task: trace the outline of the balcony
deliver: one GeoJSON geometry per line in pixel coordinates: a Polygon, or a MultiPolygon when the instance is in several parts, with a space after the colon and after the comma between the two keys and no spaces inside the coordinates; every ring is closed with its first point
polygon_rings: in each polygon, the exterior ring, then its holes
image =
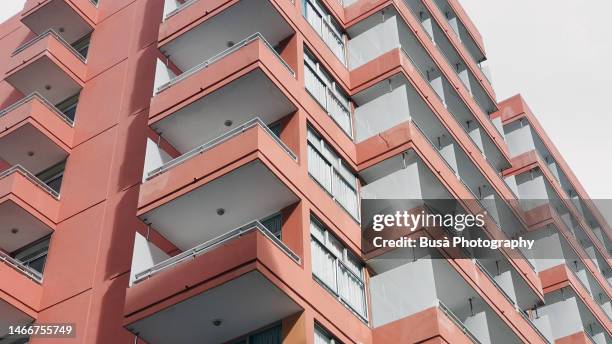
{"type": "Polygon", "coordinates": [[[477,68],[477,61],[466,60],[461,50],[456,47],[451,39],[447,34],[444,27],[440,26],[439,19],[445,20],[438,11],[431,12],[421,0],[409,0],[405,2],[411,10],[416,19],[420,20],[423,27],[440,52],[443,57],[459,78],[472,97],[484,113],[490,114],[497,111],[497,106],[494,93],[489,81],[488,76],[483,79],[480,75],[485,73],[477,68]],[[487,83],[483,82],[487,79],[487,83]]]}
{"type": "MultiPolygon", "coordinates": [[[[387,209],[410,209],[422,206],[424,204],[442,214],[475,213],[486,209],[484,205],[487,201],[475,201],[451,194],[456,187],[465,187],[461,184],[455,183],[451,180],[445,180],[451,186],[445,186],[419,156],[411,150],[405,153],[387,159],[361,171],[360,176],[364,183],[361,189],[363,219],[371,219],[374,214],[392,212],[387,209]],[[398,188],[399,184],[407,187],[398,188]]],[[[541,290],[530,281],[531,276],[525,276],[515,264],[521,260],[530,261],[519,251],[504,253],[500,250],[486,253],[468,250],[462,256],[466,258],[477,256],[483,258],[479,265],[510,303],[523,310],[528,309],[538,302],[541,296],[541,290]],[[512,261],[505,256],[516,258],[512,261]]],[[[489,230],[485,231],[474,229],[468,233],[471,239],[502,238],[503,234],[497,231],[489,230]]],[[[448,172],[442,173],[440,166],[434,169],[445,176],[448,172]]],[[[503,225],[512,223],[504,217],[503,225]]],[[[515,229],[521,227],[510,227],[515,229]]],[[[418,150],[422,149],[417,145],[418,150]]]]}
{"type": "MultiPolygon", "coordinates": [[[[2,212],[6,214],[8,219],[13,218],[16,224],[22,223],[32,227],[36,236],[43,236],[50,233],[48,228],[52,228],[57,217],[59,205],[59,194],[51,187],[43,182],[23,167],[16,165],[0,173],[0,200],[2,200],[2,212]],[[22,208],[23,211],[17,211],[16,208],[22,208]]],[[[9,221],[3,221],[3,225],[11,229],[9,221]]],[[[7,230],[2,233],[8,233],[7,230]]]]}
{"type": "Polygon", "coordinates": [[[610,267],[602,253],[603,249],[595,244],[588,232],[585,222],[580,219],[573,210],[571,201],[564,199],[559,187],[555,182],[549,170],[544,167],[544,163],[535,151],[531,151],[523,154],[515,158],[515,167],[512,171],[508,171],[507,179],[512,179],[516,185],[523,209],[529,211],[550,203],[572,235],[588,254],[593,263],[606,276],[610,271],[610,267]]]}
{"type": "Polygon", "coordinates": [[[609,319],[598,311],[594,313],[592,308],[588,304],[584,302],[584,297],[579,290],[582,289],[577,282],[573,282],[576,277],[568,277],[566,268],[554,269],[555,271],[566,271],[566,273],[558,273],[551,271],[542,277],[547,286],[546,297],[545,304],[536,310],[536,314],[540,317],[544,316],[549,317],[553,336],[556,341],[573,335],[577,333],[585,333],[591,341],[597,344],[602,344],[609,343],[611,339],[609,331],[609,319]],[[565,282],[559,280],[565,278],[565,282]]]}
{"type": "Polygon", "coordinates": [[[31,316],[17,308],[12,305],[4,300],[0,299],[0,341],[8,343],[22,343],[21,341],[17,341],[22,337],[16,336],[8,336],[9,332],[9,326],[20,326],[27,325],[33,323],[35,319],[31,316]]]}
{"type": "Polygon", "coordinates": [[[93,21],[96,15],[96,9],[93,3],[96,0],[27,0],[21,13],[21,22],[37,35],[41,34],[48,30],[53,30],[61,34],[68,43],[72,44],[88,34],[93,30],[93,21]]]}
{"type": "MultiPolygon", "coordinates": [[[[477,34],[477,39],[474,38],[475,27],[469,22],[470,30],[463,20],[469,20],[469,18],[462,12],[461,16],[458,16],[453,5],[447,0],[433,0],[433,2],[444,15],[450,26],[460,42],[464,45],[473,61],[480,65],[482,62],[487,61],[483,51],[481,38],[479,34],[477,34]]],[[[487,75],[486,69],[481,67],[485,75],[487,75]]]]}
{"type": "Polygon", "coordinates": [[[438,307],[454,321],[473,342],[488,343],[511,343],[520,341],[509,327],[480,295],[461,276],[446,260],[440,257],[434,252],[415,250],[414,257],[408,258],[401,255],[393,256],[393,251],[367,262],[374,274],[370,279],[370,287],[373,327],[377,328],[391,323],[434,307],[438,307]],[[422,281],[415,285],[414,280],[422,281]],[[410,285],[410,292],[405,291],[410,285]]]}
{"type": "MultiPolygon", "coordinates": [[[[275,135],[279,135],[282,130],[282,119],[293,114],[297,109],[293,104],[268,76],[259,68],[241,77],[171,113],[155,117],[150,122],[150,126],[179,153],[183,154],[201,145],[229,132],[239,133],[239,131],[245,129],[244,123],[253,123],[257,118],[260,123],[278,129],[275,135]],[[266,98],[265,102],[259,101],[266,98]]],[[[147,171],[152,170],[148,166],[147,171]]]]}
{"type": "Polygon", "coordinates": [[[182,80],[207,68],[211,65],[257,40],[263,42],[277,57],[290,74],[294,75],[293,71],[281,57],[287,41],[295,33],[288,24],[268,0],[255,0],[253,1],[240,1],[171,40],[160,47],[161,52],[168,58],[167,63],[158,63],[155,84],[157,94],[161,92],[182,80]],[[257,16],[251,15],[258,12],[257,16]]]}
{"type": "Polygon", "coordinates": [[[21,46],[14,52],[11,58],[5,80],[24,95],[36,93],[48,100],[52,104],[59,104],[79,93],[86,77],[86,67],[83,57],[60,36],[53,31],[48,31],[21,46]],[[44,75],[45,79],[41,80],[39,75],[44,75]]]}
{"type": "Polygon", "coordinates": [[[351,38],[348,43],[349,65],[351,72],[351,76],[365,74],[367,70],[377,69],[380,62],[376,59],[399,47],[410,61],[410,72],[414,69],[419,73],[418,79],[419,89],[422,80],[438,99],[463,129],[472,138],[473,142],[486,157],[492,159],[494,164],[498,156],[507,161],[505,149],[502,144],[503,136],[496,130],[487,113],[493,112],[493,108],[485,110],[480,109],[475,102],[470,101],[468,92],[460,87],[460,77],[453,71],[451,66],[438,65],[417,35],[415,35],[396,10],[392,8],[384,10],[384,15],[374,15],[352,26],[347,30],[351,38]],[[448,79],[456,77],[457,81],[448,79]],[[366,64],[371,68],[367,69],[366,64]]]}
{"type": "Polygon", "coordinates": [[[72,144],[73,128],[72,120],[41,96],[35,93],[19,101],[0,112],[0,127],[4,129],[0,133],[0,157],[10,165],[20,165],[34,174],[38,174],[48,168],[66,160],[70,152],[72,144]]]}
{"type": "Polygon", "coordinates": [[[301,307],[287,294],[285,287],[279,286],[276,277],[270,273],[277,273],[280,265],[294,272],[302,261],[270,229],[258,221],[231,230],[171,257],[166,254],[142,236],[138,236],[135,245],[132,267],[132,273],[135,284],[128,291],[126,308],[128,312],[127,328],[139,337],[151,343],[194,342],[204,337],[211,343],[223,343],[252,332],[266,325],[280,322],[284,319],[301,311],[301,307]],[[171,302],[164,301],[161,307],[150,304],[165,297],[171,297],[171,302]],[[140,269],[151,263],[152,256],[157,263],[135,275],[134,269],[140,269]],[[173,334],[164,329],[167,325],[179,331],[173,334]],[[155,308],[151,312],[146,305],[155,308]],[[193,287],[186,290],[185,285],[193,287]]]}

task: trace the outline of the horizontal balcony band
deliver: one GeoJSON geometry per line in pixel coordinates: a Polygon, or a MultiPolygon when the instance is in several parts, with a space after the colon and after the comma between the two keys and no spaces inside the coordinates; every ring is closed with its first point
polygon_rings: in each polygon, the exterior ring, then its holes
{"type": "MultiPolygon", "coordinates": [[[[370,11],[379,11],[389,6],[393,6],[394,8],[401,17],[403,22],[414,31],[415,38],[432,59],[434,64],[449,82],[457,93],[461,100],[484,129],[493,142],[506,157],[506,159],[510,159],[504,139],[489,117],[481,108],[474,98],[469,93],[460,79],[457,75],[452,67],[448,64],[441,51],[434,45],[429,36],[422,28],[419,20],[414,17],[407,5],[400,0],[390,0],[381,2],[368,3],[368,9],[371,5],[370,11]]],[[[351,86],[353,93],[363,88],[363,83],[373,79],[377,75],[373,75],[363,72],[363,66],[351,71],[351,86]],[[362,72],[356,73],[360,68],[362,72]]],[[[374,59],[371,63],[378,59],[374,59]]]]}
{"type": "MultiPolygon", "coordinates": [[[[425,75],[416,67],[416,63],[408,53],[403,48],[390,51],[379,57],[352,71],[351,72],[351,80],[360,85],[352,91],[357,93],[365,90],[373,85],[394,75],[400,73],[404,74],[414,87],[419,91],[434,113],[439,114],[440,119],[446,126],[448,121],[456,122],[459,125],[457,118],[446,106],[439,94],[433,90],[425,75]]],[[[490,130],[485,128],[488,134],[495,133],[490,137],[496,149],[507,163],[509,166],[511,159],[504,141],[499,134],[497,130],[493,128],[490,130]]],[[[482,155],[485,163],[491,167],[496,175],[499,176],[499,172],[484,155],[483,151],[470,135],[466,133],[462,126],[457,130],[452,122],[451,124],[452,132],[456,131],[465,133],[465,135],[459,134],[462,137],[467,136],[467,140],[471,143],[474,149],[465,148],[468,152],[475,151],[482,155]]],[[[487,120],[491,127],[494,126],[487,120]]]]}
{"type": "Polygon", "coordinates": [[[91,31],[95,25],[97,14],[97,5],[94,0],[27,0],[24,5],[21,15],[21,21],[31,30],[36,33],[41,32],[49,28],[56,28],[69,25],[68,29],[72,29],[76,38],[81,37],[84,31],[91,31]],[[63,18],[62,22],[57,18],[63,18]]]}
{"type": "Polygon", "coordinates": [[[74,121],[68,117],[63,113],[54,105],[48,100],[38,92],[34,92],[5,108],[0,111],[0,118],[8,114],[13,111],[18,109],[27,104],[31,102],[39,103],[45,107],[57,116],[69,126],[74,127],[74,121]]]}
{"type": "Polygon", "coordinates": [[[71,151],[73,137],[74,133],[73,122],[42,96],[38,93],[34,93],[18,101],[0,112],[0,155],[8,165],[20,165],[32,174],[38,174],[50,167],[66,160],[71,151]]]}
{"type": "Polygon", "coordinates": [[[438,306],[430,308],[379,327],[373,328],[373,343],[393,343],[397,342],[406,343],[416,343],[423,342],[429,339],[438,337],[445,342],[464,343],[480,343],[473,335],[448,307],[439,301],[438,306]],[[427,327],[422,325],[427,323],[427,327]]]}
{"type": "MultiPolygon", "coordinates": [[[[580,196],[584,199],[590,199],[589,195],[580,183],[569,166],[548,136],[530,108],[522,96],[519,94],[500,102],[499,101],[500,113],[501,118],[502,116],[503,126],[525,118],[533,128],[535,132],[561,169],[568,178],[570,183],[580,196]]],[[[606,220],[597,208],[592,203],[588,202],[587,204],[599,223],[605,231],[609,238],[612,237],[612,230],[606,220]]]]}
{"type": "Polygon", "coordinates": [[[57,200],[61,199],[59,193],[54,190],[35,176],[20,165],[14,165],[8,169],[1,172],[0,175],[0,180],[14,174],[19,174],[39,188],[46,192],[48,194],[55,199],[57,200]]]}
{"type": "MultiPolygon", "coordinates": [[[[292,282],[286,279],[289,274],[300,280],[302,268],[291,255],[274,241],[263,231],[250,227],[254,229],[233,237],[190,259],[185,260],[170,269],[161,270],[127,289],[124,324],[130,326],[142,320],[163,312],[170,307],[185,303],[185,301],[205,295],[216,289],[222,288],[230,282],[253,272],[266,277],[276,276],[270,283],[281,290],[285,290],[283,283],[292,282]]],[[[283,292],[284,297],[292,299],[293,295],[283,292]]],[[[233,298],[230,294],[225,296],[233,298]]]]}
{"type": "Polygon", "coordinates": [[[544,229],[549,225],[553,225],[561,234],[569,244],[572,249],[597,282],[599,286],[609,297],[612,296],[612,289],[607,281],[604,279],[599,270],[593,263],[585,250],[580,244],[572,232],[561,218],[553,206],[547,203],[547,204],[537,207],[527,212],[526,215],[529,226],[528,230],[532,231],[544,229]]]}
{"type": "MultiPolygon", "coordinates": [[[[478,67],[477,62],[467,50],[460,40],[458,35],[454,31],[453,29],[448,27],[450,25],[443,14],[441,8],[437,4],[435,0],[421,2],[427,7],[446,36],[461,57],[464,62],[469,68],[474,75],[478,75],[478,80],[492,101],[495,101],[496,97],[491,82],[481,69],[478,67]]],[[[416,15],[415,18],[419,18],[416,15]]]]}
{"type": "Polygon", "coordinates": [[[0,261],[2,261],[9,266],[23,275],[39,284],[41,284],[43,280],[42,274],[37,271],[30,268],[22,264],[20,261],[16,260],[0,250],[0,261]]]}
{"type": "Polygon", "coordinates": [[[588,290],[572,270],[564,264],[540,272],[545,294],[551,293],[568,286],[572,288],[576,294],[596,320],[600,323],[606,333],[612,336],[612,327],[609,326],[610,320],[601,307],[592,299],[588,290]]]}
{"type": "Polygon", "coordinates": [[[249,129],[257,126],[269,134],[272,138],[293,160],[297,162],[297,157],[268,127],[260,118],[256,117],[216,138],[195,148],[190,151],[185,153],[180,156],[149,172],[146,179],[148,180],[167,171],[200,154],[227,141],[249,129]]]}
{"type": "Polygon", "coordinates": [[[612,265],[609,263],[610,257],[607,251],[600,240],[594,235],[591,229],[587,224],[584,218],[580,213],[573,202],[570,201],[565,195],[564,191],[554,177],[552,173],[540,155],[536,150],[532,150],[512,158],[513,165],[512,168],[504,172],[504,176],[519,175],[538,167],[545,177],[549,185],[551,185],[558,198],[569,211],[580,227],[601,255],[606,258],[609,267],[612,267],[612,265]]]}
{"type": "Polygon", "coordinates": [[[259,39],[255,40],[205,68],[199,70],[194,74],[160,93],[156,94],[151,101],[151,109],[149,113],[149,124],[151,125],[168,117],[199,101],[255,71],[259,72],[267,78],[267,84],[277,88],[280,94],[284,94],[284,98],[295,100],[294,96],[298,91],[298,85],[294,78],[290,73],[286,73],[286,69],[278,59],[276,53],[271,51],[269,47],[259,39]]]}
{"type": "Polygon", "coordinates": [[[299,265],[301,264],[301,258],[288,247],[279,239],[272,234],[267,228],[258,221],[254,221],[223,234],[207,242],[201,244],[193,248],[164,261],[146,270],[136,274],[136,278],[133,283],[136,284],[151,277],[159,272],[170,268],[185,261],[189,261],[200,255],[204,254],[235,239],[239,238],[248,233],[254,231],[258,231],[273,242],[276,246],[299,265]]]}
{"type": "Polygon", "coordinates": [[[50,29],[21,45],[13,51],[11,56],[15,56],[20,53],[39,42],[51,36],[61,44],[67,49],[73,53],[76,57],[84,63],[86,62],[86,59],[63,38],[53,29],[50,29]]]}
{"type": "Polygon", "coordinates": [[[211,65],[238,50],[246,46],[255,41],[260,40],[264,45],[268,47],[292,76],[296,76],[295,72],[289,66],[260,33],[256,33],[237,43],[231,47],[219,53],[211,58],[184,72],[157,88],[156,93],[160,93],[201,70],[206,68],[211,65]]]}
{"type": "MultiPolygon", "coordinates": [[[[411,148],[415,149],[424,161],[429,161],[432,165],[428,168],[439,178],[455,199],[465,204],[467,210],[476,215],[486,209],[477,197],[473,203],[469,195],[474,196],[470,189],[457,175],[454,170],[415,125],[411,120],[388,131],[383,138],[375,138],[366,141],[364,148],[377,150],[377,145],[385,145],[387,153],[377,157],[372,163],[359,169],[362,170],[386,159],[401,153],[411,148]],[[454,183],[455,179],[459,183],[454,183]]],[[[501,249],[504,254],[531,288],[542,299],[543,294],[532,262],[528,260],[520,250],[513,250],[518,252],[514,253],[501,249]],[[521,259],[513,259],[517,253],[521,259]]],[[[509,239],[492,216],[486,216],[487,222],[485,227],[489,237],[493,239],[509,239]],[[487,228],[494,228],[497,230],[491,230],[487,228]]]]}

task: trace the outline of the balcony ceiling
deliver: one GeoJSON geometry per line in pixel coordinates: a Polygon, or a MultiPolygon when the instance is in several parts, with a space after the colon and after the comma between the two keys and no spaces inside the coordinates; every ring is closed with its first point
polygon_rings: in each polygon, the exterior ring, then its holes
{"type": "Polygon", "coordinates": [[[300,311],[300,307],[291,299],[259,272],[250,272],[238,278],[158,312],[127,327],[132,331],[138,334],[149,343],[200,343],[204,337],[207,343],[223,343],[282,319],[300,311]],[[215,326],[211,323],[215,320],[221,320],[221,326],[215,326]]]}
{"type": "Polygon", "coordinates": [[[265,74],[258,69],[232,82],[226,86],[178,111],[159,122],[152,125],[156,132],[160,132],[171,144],[181,152],[185,152],[218,136],[244,123],[253,118],[258,117],[268,124],[273,122],[296,110],[294,106],[265,74]],[[228,120],[233,122],[231,126],[224,125],[228,120]]]}
{"type": "MultiPolygon", "coordinates": [[[[260,219],[298,201],[298,199],[263,163],[256,161],[243,166],[163,205],[141,216],[166,238],[182,250],[186,250],[254,220],[260,219]],[[220,216],[216,211],[221,208],[225,210],[225,214],[220,216]]],[[[186,167],[180,164],[177,168],[186,167]]]]}
{"type": "Polygon", "coordinates": [[[237,43],[255,33],[260,32],[272,46],[276,46],[279,42],[293,34],[293,31],[268,0],[250,0],[239,2],[221,13],[209,19],[160,48],[163,53],[167,54],[180,70],[185,71],[212,57],[218,53],[227,49],[232,44],[229,42],[237,43]]]}
{"type": "Polygon", "coordinates": [[[67,155],[66,151],[60,147],[46,135],[30,124],[26,124],[7,135],[0,135],[0,158],[12,165],[20,164],[32,173],[37,174],[50,167],[66,159],[67,155]]]}
{"type": "MultiPolygon", "coordinates": [[[[44,237],[51,233],[51,229],[31,214],[12,201],[8,200],[0,203],[0,229],[0,249],[8,252],[12,252],[26,245],[44,237]],[[18,233],[11,233],[12,229],[18,229],[18,233]]],[[[0,315],[2,314],[0,310],[0,315]]]]}
{"type": "Polygon", "coordinates": [[[48,3],[41,8],[36,10],[22,19],[22,22],[31,30],[38,35],[50,29],[54,29],[57,33],[61,34],[66,41],[71,44],[92,30],[88,23],[63,0],[56,0],[48,3]]]}
{"type": "Polygon", "coordinates": [[[12,325],[25,325],[30,323],[34,320],[31,317],[1,299],[0,300],[0,338],[8,334],[9,326],[12,325]]]}
{"type": "Polygon", "coordinates": [[[63,70],[47,57],[43,56],[7,76],[5,80],[22,93],[28,95],[34,92],[38,92],[53,104],[56,104],[79,92],[82,87],[63,70]],[[44,75],[44,79],[40,78],[44,75]]]}

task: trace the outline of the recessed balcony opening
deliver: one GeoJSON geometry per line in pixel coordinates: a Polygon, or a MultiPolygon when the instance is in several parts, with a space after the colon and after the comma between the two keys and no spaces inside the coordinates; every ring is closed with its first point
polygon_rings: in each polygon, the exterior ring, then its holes
{"type": "MultiPolygon", "coordinates": [[[[1,299],[0,300],[0,338],[4,338],[9,335],[9,326],[20,326],[27,325],[33,323],[35,319],[20,310],[7,302],[1,299]]],[[[11,337],[7,337],[7,338],[11,344],[13,339],[18,340],[17,338],[11,337]]]]}
{"type": "Polygon", "coordinates": [[[545,305],[537,309],[537,317],[546,316],[550,319],[551,328],[554,340],[560,339],[576,333],[583,332],[596,344],[604,344],[609,343],[612,339],[608,334],[603,326],[595,317],[576,293],[574,289],[570,287],[565,287],[545,294],[545,305]]]}
{"type": "Polygon", "coordinates": [[[33,174],[37,175],[52,167],[62,163],[67,159],[68,155],[65,149],[56,144],[53,140],[31,124],[28,123],[7,134],[0,134],[0,158],[12,165],[20,165],[33,174]]]}
{"type": "Polygon", "coordinates": [[[367,262],[374,275],[370,279],[370,289],[373,327],[378,327],[407,316],[412,315],[433,307],[438,307],[460,328],[469,336],[482,343],[516,343],[520,341],[508,326],[499,317],[492,309],[490,305],[465,281],[453,267],[434,250],[416,249],[409,253],[395,250],[367,262]],[[414,280],[422,281],[415,285],[414,280]],[[406,288],[410,288],[410,292],[406,293],[406,288]]]}
{"type": "MultiPolygon", "coordinates": [[[[183,252],[237,230],[248,224],[258,221],[278,239],[283,218],[275,216],[284,209],[296,203],[299,199],[260,161],[255,161],[241,167],[158,207],[140,216],[141,219],[173,245],[179,252],[183,252]]],[[[139,273],[170,257],[155,246],[153,250],[157,259],[141,262],[137,254],[133,260],[133,275],[139,278],[139,273]]]]}
{"type": "Polygon", "coordinates": [[[83,58],[87,58],[87,48],[89,44],[89,39],[93,29],[85,19],[78,13],[64,0],[54,0],[37,9],[21,19],[26,26],[37,35],[42,35],[49,31],[53,31],[69,45],[73,47],[83,58]]]}
{"type": "Polygon", "coordinates": [[[195,343],[205,339],[206,343],[223,343],[232,342],[242,343],[245,338],[255,343],[264,343],[279,344],[283,342],[282,334],[290,332],[281,328],[289,323],[283,320],[302,311],[301,307],[260,272],[253,271],[155,313],[127,326],[129,330],[149,343],[195,343]]]}
{"type": "MultiPolygon", "coordinates": [[[[297,109],[293,104],[266,75],[263,71],[257,69],[204,97],[199,99],[151,125],[152,129],[159,134],[181,154],[185,153],[220,136],[240,130],[245,124],[257,119],[270,128],[274,134],[275,139],[279,140],[280,133],[283,129],[284,118],[293,114],[297,109]]],[[[145,172],[149,171],[158,165],[148,164],[145,172]]],[[[148,155],[147,162],[151,162],[152,157],[148,155]]]]}
{"type": "Polygon", "coordinates": [[[54,105],[58,105],[72,97],[79,94],[81,90],[81,85],[70,76],[53,61],[48,56],[42,56],[24,67],[12,72],[6,77],[6,81],[19,91],[24,95],[28,95],[37,93],[54,105]],[[40,79],[41,74],[45,76],[44,79],[40,79]]]}
{"type": "Polygon", "coordinates": [[[504,155],[481,126],[474,114],[440,70],[424,48],[395,10],[388,8],[369,17],[348,29],[350,39],[348,44],[349,58],[349,68],[355,69],[387,52],[400,47],[421,75],[424,81],[430,84],[433,91],[462,128],[466,131],[474,143],[485,156],[497,172],[510,166],[504,155]]]}
{"type": "Polygon", "coordinates": [[[42,282],[42,278],[52,229],[21,207],[11,200],[0,203],[0,218],[4,219],[0,225],[0,260],[7,264],[27,277],[39,283],[42,282]]]}
{"type": "Polygon", "coordinates": [[[263,40],[278,57],[288,70],[293,74],[290,65],[294,65],[294,61],[285,62],[281,57],[289,40],[295,32],[268,0],[251,0],[247,1],[241,1],[195,27],[164,45],[159,49],[170,60],[164,65],[173,67],[158,71],[155,84],[158,92],[163,91],[168,83],[177,78],[192,73],[195,69],[205,68],[209,65],[239,49],[245,45],[257,39],[263,40]]]}

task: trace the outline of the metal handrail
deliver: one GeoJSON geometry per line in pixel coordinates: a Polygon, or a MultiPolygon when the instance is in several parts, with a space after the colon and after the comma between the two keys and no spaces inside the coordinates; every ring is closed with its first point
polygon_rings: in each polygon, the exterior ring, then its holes
{"type": "MultiPolygon", "coordinates": [[[[483,210],[488,211],[482,202],[475,194],[472,190],[460,176],[456,170],[446,161],[440,152],[419,126],[412,118],[410,121],[419,131],[425,138],[434,148],[434,149],[438,154],[444,163],[454,172],[457,179],[463,184],[466,189],[468,189],[473,196],[475,201],[478,203],[483,210]]],[[[520,249],[516,249],[519,253],[528,264],[535,270],[535,266],[533,264],[524,254],[520,249]]],[[[500,224],[493,216],[489,215],[488,217],[493,220],[493,221],[502,232],[504,232],[500,224]]]]}
{"type": "Polygon", "coordinates": [[[35,99],[39,101],[55,114],[72,127],[74,127],[74,121],[69,118],[64,114],[55,106],[43,96],[39,92],[34,92],[29,95],[12,104],[6,108],[0,111],[0,117],[1,117],[27,103],[35,99]]]}
{"type": "Polygon", "coordinates": [[[185,153],[167,162],[161,166],[149,172],[148,172],[146,180],[149,180],[156,176],[161,174],[190,159],[197,155],[207,151],[255,126],[259,126],[270,135],[275,142],[295,161],[297,161],[297,157],[284,142],[279,139],[259,117],[255,117],[241,125],[185,153]]]}
{"type": "Polygon", "coordinates": [[[21,262],[11,257],[6,253],[0,250],[0,261],[2,261],[14,269],[20,272],[37,283],[41,284],[43,280],[43,275],[37,271],[25,265],[21,262]]]}
{"type": "Polygon", "coordinates": [[[69,50],[80,60],[84,63],[86,62],[86,59],[73,47],[67,42],[53,29],[48,29],[46,31],[21,45],[13,52],[11,56],[15,56],[29,47],[33,45],[42,40],[48,36],[52,36],[56,39],[69,50]]]}
{"type": "Polygon", "coordinates": [[[5,170],[0,173],[0,179],[6,177],[15,172],[21,173],[25,178],[29,180],[48,193],[56,199],[59,199],[60,197],[59,193],[54,190],[22,166],[18,164],[5,170]]]}
{"type": "Polygon", "coordinates": [[[474,263],[487,277],[503,295],[507,300],[510,303],[516,308],[517,307],[516,303],[501,286],[495,279],[478,259],[474,258],[473,261],[474,263]]]}
{"type": "Polygon", "coordinates": [[[280,249],[299,265],[302,259],[288,247],[262,224],[256,220],[221,235],[208,241],[194,247],[182,253],[165,260],[143,271],[136,274],[133,284],[136,284],[162,271],[173,267],[176,265],[206,253],[219,246],[253,231],[257,230],[269,239],[280,249]]]}
{"type": "MultiPolygon", "coordinates": [[[[179,12],[193,4],[199,0],[189,0],[181,4],[176,8],[168,13],[167,13],[163,19],[163,21],[165,21],[172,16],[173,16],[179,12]]],[[[164,1],[168,1],[170,0],[166,0],[164,1]]]]}
{"type": "Polygon", "coordinates": [[[449,319],[455,323],[462,331],[467,336],[471,339],[473,343],[479,344],[481,343],[474,335],[456,315],[440,300],[438,300],[438,308],[439,308],[447,315],[449,319]]]}
{"type": "Polygon", "coordinates": [[[418,65],[410,55],[404,48],[404,47],[400,46],[400,49],[406,57],[410,60],[413,65],[415,69],[421,76],[430,89],[443,105],[446,109],[447,107],[446,102],[442,99],[440,95],[435,91],[431,85],[429,80],[421,70],[418,66],[418,65]]]}
{"type": "Polygon", "coordinates": [[[199,71],[220,60],[226,56],[238,50],[252,42],[259,39],[270,49],[292,76],[296,76],[295,72],[291,68],[274,49],[261,33],[258,32],[244,39],[227,49],[222,51],[210,58],[175,77],[157,88],[156,94],[158,94],[170,87],[174,85],[199,71]]]}
{"type": "Polygon", "coordinates": [[[545,342],[550,344],[551,343],[550,341],[540,330],[532,321],[528,316],[525,311],[524,311],[519,308],[517,308],[518,313],[524,318],[527,322],[545,342]]]}

